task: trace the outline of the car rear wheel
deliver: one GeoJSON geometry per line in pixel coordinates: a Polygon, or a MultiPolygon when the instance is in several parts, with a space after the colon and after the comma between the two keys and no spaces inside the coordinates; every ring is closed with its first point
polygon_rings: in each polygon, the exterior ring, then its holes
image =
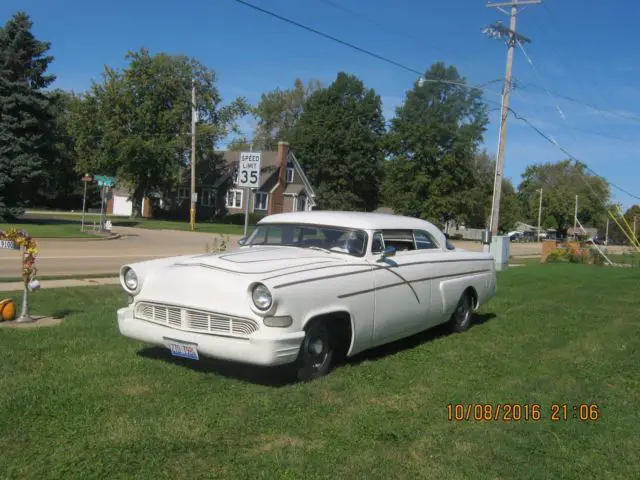
{"type": "Polygon", "coordinates": [[[467,290],[462,295],[450,320],[450,327],[453,332],[461,332],[467,330],[471,323],[473,307],[473,299],[471,295],[467,290]]]}
{"type": "Polygon", "coordinates": [[[300,351],[295,366],[298,380],[303,382],[310,381],[327,374],[331,368],[335,354],[335,347],[331,332],[326,322],[315,320],[309,323],[305,329],[306,334],[301,346],[300,351]]]}

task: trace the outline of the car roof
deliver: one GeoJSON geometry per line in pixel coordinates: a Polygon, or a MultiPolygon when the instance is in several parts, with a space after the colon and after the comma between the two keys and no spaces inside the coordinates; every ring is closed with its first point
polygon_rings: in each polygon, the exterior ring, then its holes
{"type": "Polygon", "coordinates": [[[313,210],[313,211],[273,214],[263,218],[257,224],[280,223],[295,223],[315,225],[322,225],[353,228],[366,230],[387,229],[410,229],[431,230],[437,227],[427,221],[412,217],[373,212],[336,211],[320,210],[313,210]]]}

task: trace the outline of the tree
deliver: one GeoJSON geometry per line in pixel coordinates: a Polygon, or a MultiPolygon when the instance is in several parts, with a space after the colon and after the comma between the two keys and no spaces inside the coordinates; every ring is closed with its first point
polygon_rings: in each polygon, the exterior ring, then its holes
{"type": "Polygon", "coordinates": [[[407,215],[427,219],[436,224],[443,225],[451,220],[465,221],[469,218],[476,201],[468,192],[480,186],[479,179],[474,177],[473,162],[488,122],[487,109],[481,98],[481,92],[458,84],[466,82],[452,65],[448,67],[441,62],[433,65],[425,74],[426,82],[416,82],[413,89],[407,93],[404,104],[397,108],[392,124],[388,142],[391,161],[382,191],[385,203],[397,212],[407,215]]]}
{"type": "Polygon", "coordinates": [[[196,87],[196,108],[199,120],[196,134],[198,158],[215,149],[216,142],[232,132],[239,133],[236,120],[247,112],[248,108],[244,99],[237,99],[227,106],[222,106],[222,100],[216,85],[216,74],[194,59],[181,55],[162,53],[151,55],[147,49],[142,48],[137,52],[130,52],[126,55],[129,65],[121,71],[106,67],[100,84],[94,82],[89,91],[73,103],[70,124],[76,140],[76,151],[79,157],[78,172],[88,171],[97,174],[113,175],[132,188],[133,216],[140,216],[143,196],[157,192],[161,193],[173,191],[181,180],[184,169],[190,162],[191,89],[193,80],[196,87]]]}
{"type": "Polygon", "coordinates": [[[49,98],[43,90],[55,80],[55,76],[46,73],[49,65],[53,61],[53,57],[46,54],[50,48],[50,43],[37,40],[31,32],[32,22],[27,14],[21,12],[15,14],[0,30],[0,220],[17,216],[23,213],[24,207],[30,205],[34,194],[42,184],[50,167],[54,154],[54,124],[49,98]]]}
{"type": "MultiPolygon", "coordinates": [[[[45,206],[66,210],[81,208],[84,186],[76,169],[77,159],[74,140],[69,130],[69,108],[74,100],[74,94],[58,89],[47,92],[51,107],[54,124],[54,154],[48,165],[47,174],[43,179],[37,192],[34,192],[32,205],[45,206]]],[[[89,205],[99,202],[99,191],[94,185],[90,184],[87,189],[87,201],[89,205]]]]}
{"type": "Polygon", "coordinates": [[[305,87],[301,79],[296,79],[292,89],[284,90],[277,89],[267,93],[263,93],[259,103],[253,110],[253,114],[258,120],[254,141],[254,148],[261,150],[276,150],[278,141],[289,141],[292,130],[304,111],[305,104],[311,95],[322,88],[319,80],[310,80],[305,87]]]}
{"type": "MultiPolygon", "coordinates": [[[[608,214],[606,218],[610,220],[609,233],[609,243],[630,244],[629,237],[633,238],[631,235],[632,231],[636,239],[640,238],[640,205],[634,205],[628,209],[623,213],[621,209],[616,205],[610,205],[608,211],[616,218],[615,222],[608,214]]],[[[600,236],[604,239],[606,233],[605,231],[607,226],[600,228],[600,236]]],[[[606,219],[604,224],[606,226],[606,219]]]]}
{"type": "Polygon", "coordinates": [[[232,151],[240,151],[238,152],[250,151],[252,147],[251,143],[247,139],[243,137],[241,138],[232,140],[228,145],[227,150],[232,151]]]}
{"type": "Polygon", "coordinates": [[[367,88],[357,77],[340,72],[329,87],[317,91],[310,96],[300,117],[291,134],[291,147],[316,191],[318,207],[322,209],[335,210],[372,210],[377,208],[381,175],[381,166],[384,156],[382,141],[385,131],[381,100],[374,90],[367,88]]]}
{"type": "Polygon", "coordinates": [[[556,163],[541,163],[528,166],[522,176],[522,181],[519,186],[518,193],[526,218],[529,223],[537,222],[539,200],[539,189],[543,187],[542,214],[544,218],[552,217],[559,236],[565,237],[569,227],[573,227],[576,195],[578,196],[578,219],[583,226],[598,226],[606,222],[605,215],[605,207],[608,203],[610,194],[608,184],[601,178],[589,174],[583,165],[569,160],[564,160],[556,163]]]}

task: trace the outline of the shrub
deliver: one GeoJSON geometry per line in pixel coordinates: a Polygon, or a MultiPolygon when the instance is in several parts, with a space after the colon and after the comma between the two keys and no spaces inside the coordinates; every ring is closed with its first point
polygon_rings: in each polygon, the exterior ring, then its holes
{"type": "MultiPolygon", "coordinates": [[[[216,223],[223,224],[244,225],[245,219],[245,213],[235,213],[216,218],[216,223]]],[[[253,212],[254,213],[249,213],[249,217],[248,221],[249,225],[254,225],[260,220],[266,216],[266,214],[253,212]]]]}
{"type": "Polygon", "coordinates": [[[558,248],[551,251],[546,258],[546,263],[556,263],[565,262],[569,260],[569,251],[566,249],[558,248]]]}

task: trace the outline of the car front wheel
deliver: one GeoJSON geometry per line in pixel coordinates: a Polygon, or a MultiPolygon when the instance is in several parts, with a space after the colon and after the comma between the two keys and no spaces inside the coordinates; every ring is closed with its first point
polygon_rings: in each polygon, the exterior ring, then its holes
{"type": "Polygon", "coordinates": [[[304,382],[313,380],[317,378],[325,375],[330,371],[333,361],[335,353],[335,349],[329,328],[325,321],[311,321],[305,329],[306,334],[302,343],[295,367],[296,367],[297,379],[304,382]]]}

